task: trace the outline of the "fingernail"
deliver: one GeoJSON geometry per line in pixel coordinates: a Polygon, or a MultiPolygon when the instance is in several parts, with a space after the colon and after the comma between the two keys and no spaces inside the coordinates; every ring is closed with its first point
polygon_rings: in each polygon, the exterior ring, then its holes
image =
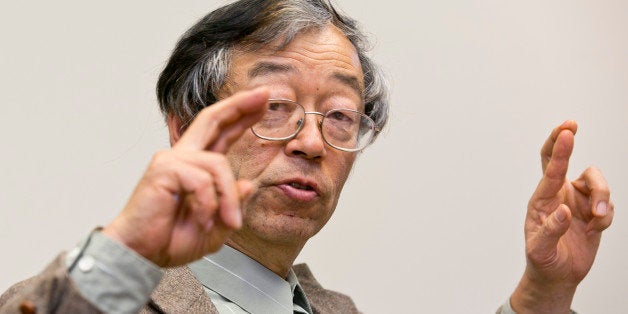
{"type": "Polygon", "coordinates": [[[596,208],[596,214],[599,216],[605,216],[607,213],[607,203],[604,201],[600,201],[602,202],[599,202],[596,208]]]}
{"type": "Polygon", "coordinates": [[[242,223],[242,213],[241,208],[238,208],[235,213],[236,223],[236,229],[239,229],[241,227],[242,223]]]}
{"type": "Polygon", "coordinates": [[[562,210],[559,208],[556,213],[556,219],[560,222],[564,222],[567,216],[564,210],[562,210]]]}

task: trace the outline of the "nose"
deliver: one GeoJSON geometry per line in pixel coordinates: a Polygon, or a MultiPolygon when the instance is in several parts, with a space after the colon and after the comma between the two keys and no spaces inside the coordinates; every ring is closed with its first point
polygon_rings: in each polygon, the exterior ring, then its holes
{"type": "Polygon", "coordinates": [[[326,155],[326,149],[324,140],[320,128],[320,122],[322,118],[319,113],[308,113],[304,116],[304,124],[298,134],[287,143],[285,147],[286,153],[291,156],[299,156],[306,159],[314,160],[318,160],[326,155]]]}

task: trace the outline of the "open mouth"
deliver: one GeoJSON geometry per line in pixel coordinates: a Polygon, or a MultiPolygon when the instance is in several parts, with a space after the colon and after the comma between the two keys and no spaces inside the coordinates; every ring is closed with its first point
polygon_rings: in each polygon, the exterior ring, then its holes
{"type": "Polygon", "coordinates": [[[319,196],[319,192],[317,188],[315,183],[305,180],[295,179],[291,179],[277,185],[283,192],[288,197],[298,201],[312,201],[319,196]]]}
{"type": "Polygon", "coordinates": [[[313,191],[314,191],[314,188],[312,186],[308,185],[306,185],[294,182],[289,183],[287,184],[292,187],[300,190],[313,191]]]}

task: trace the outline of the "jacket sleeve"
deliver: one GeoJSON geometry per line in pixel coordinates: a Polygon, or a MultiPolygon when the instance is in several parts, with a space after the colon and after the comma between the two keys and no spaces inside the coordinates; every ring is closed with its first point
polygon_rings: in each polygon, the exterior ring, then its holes
{"type": "Polygon", "coordinates": [[[137,313],[148,301],[153,290],[158,284],[163,274],[160,268],[123,245],[109,238],[96,230],[77,247],[68,254],[61,254],[40,274],[10,288],[0,299],[0,313],[31,312],[57,312],[66,313],[73,312],[88,313],[100,311],[110,313],[137,313]]]}
{"type": "Polygon", "coordinates": [[[0,296],[0,313],[100,313],[99,310],[83,297],[73,282],[69,277],[65,263],[64,254],[60,254],[44,271],[36,276],[16,284],[9,288],[5,293],[0,296]]]}

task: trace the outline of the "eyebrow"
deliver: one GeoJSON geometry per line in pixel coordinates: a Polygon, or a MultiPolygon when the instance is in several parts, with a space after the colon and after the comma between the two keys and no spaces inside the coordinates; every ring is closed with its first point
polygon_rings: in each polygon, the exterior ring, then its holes
{"type": "Polygon", "coordinates": [[[346,85],[355,91],[359,96],[363,98],[364,96],[364,90],[356,76],[344,74],[336,72],[334,73],[333,73],[331,77],[346,85]]]}
{"type": "Polygon", "coordinates": [[[248,71],[249,78],[253,78],[276,73],[286,73],[296,71],[293,67],[287,64],[276,63],[263,61],[256,64],[248,71]]]}
{"type": "MultiPolygon", "coordinates": [[[[254,78],[271,74],[278,74],[294,72],[297,70],[292,66],[287,64],[266,61],[262,61],[255,64],[248,72],[248,78],[254,78]]],[[[347,86],[356,92],[360,97],[364,98],[364,89],[360,83],[357,77],[353,75],[344,74],[339,72],[334,72],[330,77],[347,86]]]]}

